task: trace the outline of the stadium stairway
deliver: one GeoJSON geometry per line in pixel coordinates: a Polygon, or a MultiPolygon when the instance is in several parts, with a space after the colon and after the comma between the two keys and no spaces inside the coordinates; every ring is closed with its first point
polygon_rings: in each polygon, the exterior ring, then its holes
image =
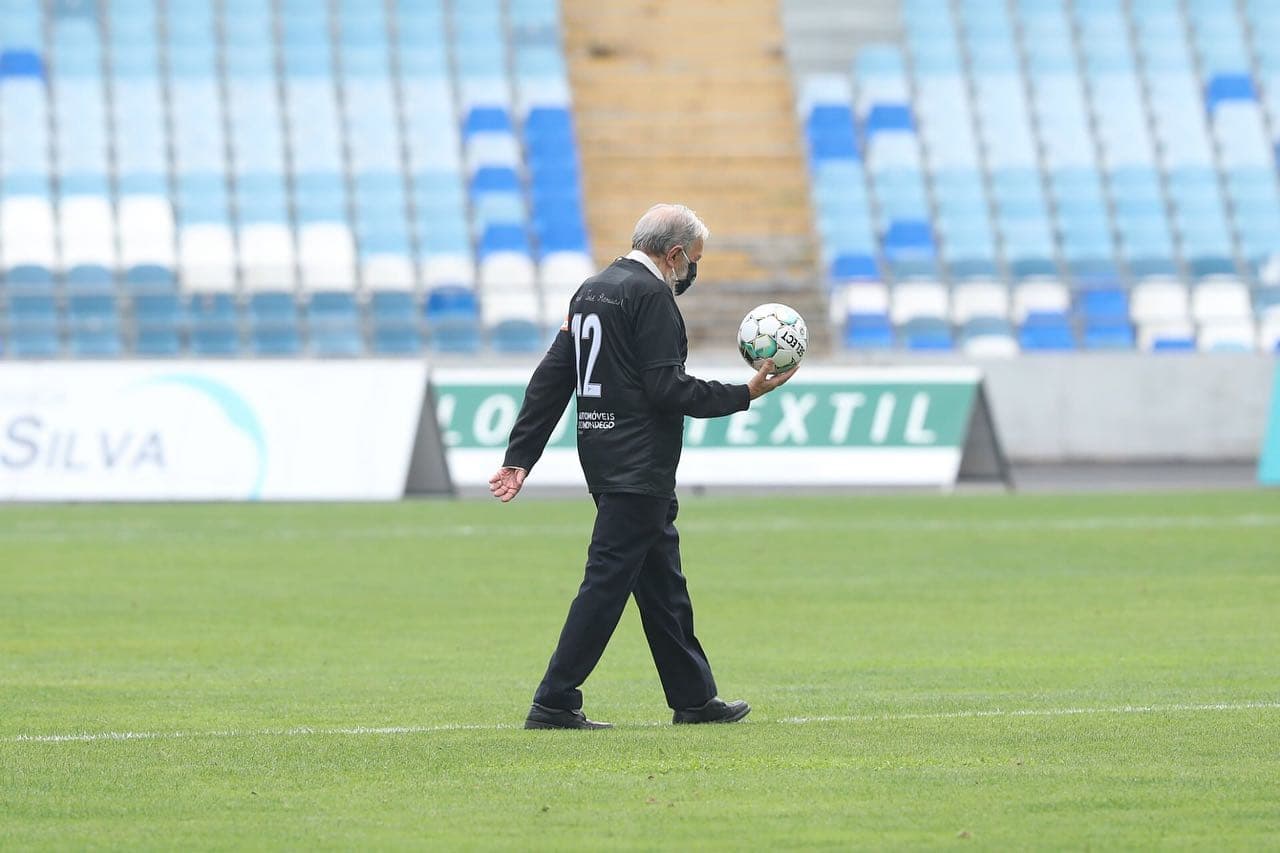
{"type": "Polygon", "coordinates": [[[683,303],[692,346],[722,347],[748,309],[763,301],[786,301],[810,320],[811,347],[826,350],[825,296],[818,279],[804,155],[795,118],[780,17],[775,0],[720,0],[695,6],[675,0],[562,0],[565,41],[579,133],[588,224],[599,264],[625,252],[635,220],[652,202],[680,201],[694,208],[712,230],[712,241],[699,277],[699,298],[683,303]]]}

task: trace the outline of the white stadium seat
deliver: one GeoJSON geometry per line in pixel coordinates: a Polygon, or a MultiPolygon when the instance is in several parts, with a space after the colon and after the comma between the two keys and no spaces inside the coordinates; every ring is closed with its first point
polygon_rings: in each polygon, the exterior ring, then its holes
{"type": "Polygon", "coordinates": [[[925,318],[946,318],[950,315],[949,294],[945,285],[934,281],[910,280],[894,286],[891,292],[891,319],[896,324],[902,324],[914,319],[925,318]]]}
{"type": "Polygon", "coordinates": [[[5,268],[28,264],[53,269],[55,265],[53,209],[45,198],[16,196],[5,198],[0,202],[0,246],[5,268]]]}
{"type": "Polygon", "coordinates": [[[500,107],[509,109],[512,103],[512,96],[510,86],[505,77],[462,77],[459,81],[459,105],[461,114],[466,115],[470,109],[477,107],[500,107]]]}
{"type": "Polygon", "coordinates": [[[537,107],[567,107],[572,102],[568,82],[560,77],[540,77],[538,78],[524,78],[517,81],[518,93],[517,91],[518,105],[522,115],[527,115],[529,111],[537,107]]]}
{"type": "Polygon", "coordinates": [[[1263,318],[1259,330],[1259,348],[1269,353],[1275,353],[1280,345],[1280,314],[1273,313],[1263,318]]]}
{"type": "Polygon", "coordinates": [[[811,74],[802,79],[796,102],[799,114],[802,118],[808,116],[814,106],[835,104],[850,105],[852,97],[852,88],[849,75],[829,73],[827,74],[811,74]]]}
{"type": "Polygon", "coordinates": [[[166,197],[140,195],[121,197],[118,208],[121,263],[126,267],[143,264],[154,264],[167,267],[175,266],[175,230],[172,204],[166,197]]]}
{"type": "Polygon", "coordinates": [[[369,255],[361,261],[361,280],[366,288],[377,290],[413,290],[415,277],[413,260],[405,255],[387,254],[369,255]]]}
{"type": "Polygon", "coordinates": [[[952,291],[952,319],[955,324],[962,324],[974,318],[997,318],[1004,319],[1008,317],[1010,300],[1008,288],[998,282],[990,280],[973,280],[957,284],[952,291]]]}
{"type": "Polygon", "coordinates": [[[468,138],[466,148],[466,161],[469,172],[473,173],[483,166],[497,166],[508,167],[519,170],[521,159],[519,146],[515,138],[511,133],[499,132],[484,132],[474,134],[468,138]]]}
{"type": "Polygon", "coordinates": [[[1143,280],[1136,284],[1131,292],[1130,312],[1132,319],[1139,324],[1167,321],[1183,321],[1189,316],[1188,307],[1188,295],[1186,286],[1174,278],[1156,277],[1143,280]]]}
{"type": "Polygon", "coordinates": [[[1256,349],[1258,341],[1256,330],[1251,320],[1238,320],[1234,321],[1216,321],[1205,323],[1201,326],[1197,341],[1198,348],[1202,351],[1252,351],[1256,349]]]}
{"type": "Polygon", "coordinates": [[[542,302],[541,323],[546,326],[557,326],[563,323],[568,315],[572,296],[576,293],[578,285],[553,284],[542,286],[542,302]]]}
{"type": "Polygon", "coordinates": [[[114,269],[116,265],[115,232],[113,212],[108,200],[101,196],[71,196],[62,199],[58,207],[61,243],[62,269],[67,270],[80,265],[94,265],[114,269]]]}
{"type": "Polygon", "coordinates": [[[222,224],[194,224],[180,228],[178,235],[178,251],[183,282],[188,289],[199,292],[230,292],[236,287],[235,248],[230,228],[222,224]]]}
{"type": "Polygon", "coordinates": [[[295,275],[295,252],[292,232],[288,226],[272,223],[254,223],[242,227],[239,231],[239,259],[243,283],[247,290],[289,290],[294,287],[295,275]]]}
{"type": "Polygon", "coordinates": [[[533,288],[535,283],[535,268],[532,260],[528,255],[518,252],[504,252],[492,253],[481,262],[479,278],[484,292],[503,290],[533,288]]]}
{"type": "Polygon", "coordinates": [[[1069,313],[1071,304],[1070,294],[1066,286],[1056,279],[1033,278],[1018,285],[1013,289],[1013,320],[1021,324],[1030,314],[1041,313],[1069,313]]]}
{"type": "Polygon", "coordinates": [[[586,253],[573,251],[558,251],[546,255],[539,264],[539,279],[545,285],[573,284],[574,289],[597,271],[592,257],[586,253]]]}
{"type": "Polygon", "coordinates": [[[861,282],[844,286],[840,299],[833,299],[833,305],[838,306],[839,312],[833,319],[842,324],[848,315],[888,314],[890,303],[889,289],[885,284],[878,282],[861,282]]]}
{"type": "Polygon", "coordinates": [[[1195,286],[1191,293],[1191,317],[1201,323],[1218,320],[1238,321],[1251,317],[1252,311],[1249,289],[1240,281],[1224,277],[1214,277],[1195,286]]]}
{"type": "Polygon", "coordinates": [[[474,288],[476,281],[476,269],[473,260],[467,255],[448,253],[428,255],[421,263],[421,279],[427,288],[446,285],[474,288]]]}
{"type": "Polygon", "coordinates": [[[974,334],[963,341],[962,348],[965,355],[983,358],[1006,358],[1016,356],[1020,351],[1017,340],[1009,334],[974,334]]]}
{"type": "Polygon", "coordinates": [[[341,223],[313,223],[302,226],[299,230],[299,265],[303,289],[312,290],[349,290],[355,287],[355,252],[354,239],[350,227],[341,223]]]}
{"type": "Polygon", "coordinates": [[[531,287],[509,289],[497,292],[485,290],[480,301],[482,323],[486,327],[492,327],[507,320],[523,320],[537,323],[541,315],[537,291],[531,287]]]}

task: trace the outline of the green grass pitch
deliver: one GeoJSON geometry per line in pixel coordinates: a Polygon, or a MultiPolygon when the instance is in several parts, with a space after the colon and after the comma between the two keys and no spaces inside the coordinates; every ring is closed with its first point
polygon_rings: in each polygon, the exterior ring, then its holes
{"type": "Polygon", "coordinates": [[[680,524],[699,631],[726,698],[748,698],[755,711],[739,726],[673,728],[632,606],[586,691],[588,713],[619,724],[612,732],[526,732],[518,728],[578,583],[591,519],[590,501],[432,502],[366,506],[229,506],[11,507],[0,509],[0,849],[143,848],[737,849],[891,847],[1259,849],[1280,844],[1280,493],[1137,495],[686,498],[680,524]]]}

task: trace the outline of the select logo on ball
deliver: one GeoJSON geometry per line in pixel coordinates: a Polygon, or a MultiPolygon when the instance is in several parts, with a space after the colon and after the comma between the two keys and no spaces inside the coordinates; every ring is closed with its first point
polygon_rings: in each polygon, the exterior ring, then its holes
{"type": "Polygon", "coordinates": [[[746,315],[738,330],[738,348],[745,361],[756,370],[767,359],[772,358],[779,372],[785,372],[795,367],[803,359],[807,346],[807,326],[798,312],[788,306],[777,303],[767,303],[756,307],[746,315]]]}

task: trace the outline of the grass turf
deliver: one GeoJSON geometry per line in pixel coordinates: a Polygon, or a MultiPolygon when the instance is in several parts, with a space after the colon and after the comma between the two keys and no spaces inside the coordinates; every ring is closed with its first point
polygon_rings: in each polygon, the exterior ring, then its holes
{"type": "Polygon", "coordinates": [[[1255,493],[1145,496],[686,499],[682,515],[685,560],[701,636],[726,697],[748,697],[756,710],[739,726],[673,728],[632,606],[586,691],[588,713],[620,725],[605,733],[521,732],[519,725],[578,581],[591,518],[589,502],[426,503],[368,506],[240,506],[6,507],[0,521],[0,848],[184,847],[715,848],[942,846],[1259,848],[1276,844],[1280,823],[1280,494],[1255,493]],[[154,734],[162,737],[49,742],[23,736],[108,732],[154,734]],[[386,726],[420,730],[353,733],[386,726]]]}

